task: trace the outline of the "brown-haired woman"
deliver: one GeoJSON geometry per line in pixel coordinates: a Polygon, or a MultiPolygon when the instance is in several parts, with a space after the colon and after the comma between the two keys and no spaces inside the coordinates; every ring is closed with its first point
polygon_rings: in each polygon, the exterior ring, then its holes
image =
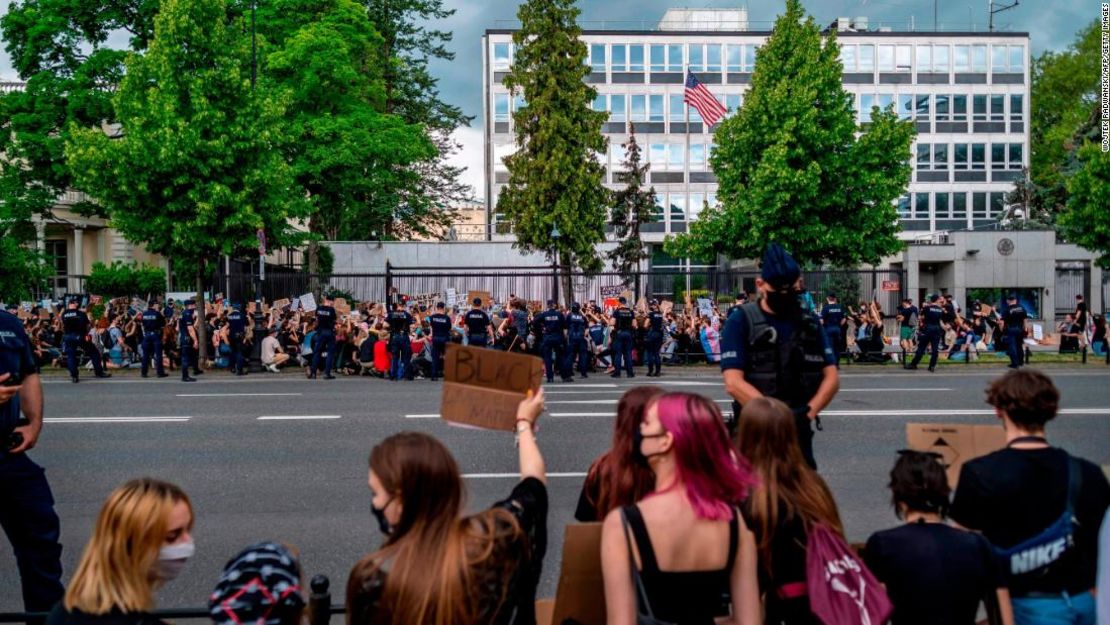
{"type": "Polygon", "coordinates": [[[758,548],[760,592],[764,595],[765,622],[788,625],[819,623],[809,609],[808,598],[805,593],[807,531],[814,524],[822,524],[838,534],[844,534],[836,504],[826,484],[807,463],[798,444],[795,421],[792,410],[779,400],[762,397],[746,402],[740,417],[737,438],[739,452],[749,461],[758,477],[759,483],[741,507],[747,526],[741,533],[750,532],[758,548]]]}
{"type": "Polygon", "coordinates": [[[175,485],[149,478],[143,478],[130,481],[113,491],[99,513],[93,532],[62,602],[53,611],[47,621],[50,625],[135,624],[161,623],[150,614],[154,607],[154,591],[164,583],[176,578],[195,550],[191,534],[194,518],[191,504],[185,493],[175,485]]]}
{"type": "Polygon", "coordinates": [[[582,488],[574,518],[581,522],[600,522],[612,510],[636,503],[654,488],[655,477],[647,463],[640,461],[636,446],[636,436],[644,419],[644,410],[652,400],[663,394],[663,390],[653,386],[642,386],[632,388],[625,392],[619,400],[611,448],[592,463],[582,488]]]}
{"type": "Polygon", "coordinates": [[[406,432],[389,437],[373,449],[370,456],[369,487],[373,493],[372,509],[387,539],[381,549],[364,557],[351,571],[347,588],[348,625],[411,625],[534,624],[534,607],[536,586],[546,546],[546,520],[548,507],[544,461],[536,444],[534,426],[543,406],[543,390],[524,399],[518,407],[516,427],[521,479],[508,498],[480,514],[464,518],[464,489],[458,465],[443,443],[424,433],[406,432]]]}

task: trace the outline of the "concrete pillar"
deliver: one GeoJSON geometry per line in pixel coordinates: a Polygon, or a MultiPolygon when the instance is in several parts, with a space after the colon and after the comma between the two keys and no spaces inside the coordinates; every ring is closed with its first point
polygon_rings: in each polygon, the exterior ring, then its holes
{"type": "Polygon", "coordinates": [[[40,219],[35,221],[36,235],[36,247],[40,254],[45,253],[46,222],[40,219]]]}
{"type": "Polygon", "coordinates": [[[1104,271],[1092,261],[1090,273],[1090,295],[1088,303],[1088,310],[1093,313],[1096,312],[1101,313],[1105,311],[1107,302],[1103,298],[1103,287],[1104,271]]]}
{"type": "MultiPolygon", "coordinates": [[[[71,276],[85,275],[84,266],[84,228],[81,226],[75,226],[73,231],[74,243],[74,249],[71,276]]],[[[74,279],[70,280],[69,291],[78,292],[82,290],[83,285],[80,280],[74,279]]]]}

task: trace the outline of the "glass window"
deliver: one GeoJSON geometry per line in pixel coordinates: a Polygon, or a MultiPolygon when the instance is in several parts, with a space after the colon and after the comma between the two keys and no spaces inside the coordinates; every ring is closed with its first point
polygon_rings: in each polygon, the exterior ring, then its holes
{"type": "Polygon", "coordinates": [[[954,48],[954,71],[968,73],[971,69],[970,46],[966,45],[956,45],[954,48]]]}
{"type": "Polygon", "coordinates": [[[939,73],[947,73],[950,67],[949,46],[945,45],[933,45],[933,71],[939,73]]]}
{"type": "Polygon", "coordinates": [[[689,68],[693,71],[704,71],[705,67],[705,50],[703,45],[699,44],[689,44],[689,68]]]}
{"type": "Polygon", "coordinates": [[[494,53],[493,68],[496,70],[509,70],[511,62],[510,57],[510,44],[506,42],[502,43],[493,43],[493,49],[494,53]]]}
{"type": "Polygon", "coordinates": [[[661,94],[654,94],[649,95],[648,102],[649,112],[648,114],[650,122],[663,122],[665,118],[664,103],[664,96],[661,94]]]}
{"type": "Polygon", "coordinates": [[[971,170],[985,170],[985,144],[981,143],[976,143],[971,145],[971,170]]]}
{"type": "Polygon", "coordinates": [[[946,94],[937,94],[935,97],[935,113],[936,121],[941,122],[946,122],[950,120],[950,107],[949,109],[950,96],[946,94]]]}
{"type": "Polygon", "coordinates": [[[674,170],[683,170],[685,165],[684,158],[685,146],[680,144],[672,144],[667,147],[669,152],[668,159],[668,166],[674,170]]]}
{"type": "Polygon", "coordinates": [[[920,193],[915,193],[914,218],[921,219],[929,219],[929,193],[920,193]]]}
{"type": "Polygon", "coordinates": [[[756,45],[749,44],[743,46],[743,51],[742,72],[752,72],[754,68],[756,53],[758,46],[756,45]]]}
{"type": "Polygon", "coordinates": [[[644,71],[644,46],[640,44],[633,44],[628,46],[629,67],[629,71],[634,72],[640,72],[644,71]]]}
{"type": "Polygon", "coordinates": [[[627,48],[625,44],[611,44],[611,67],[613,72],[624,72],[628,70],[627,55],[627,48]]]}
{"type": "Polygon", "coordinates": [[[607,111],[607,96],[603,94],[598,94],[595,98],[593,104],[593,111],[607,111]]]}
{"type": "Polygon", "coordinates": [[[718,72],[722,71],[722,48],[721,44],[706,44],[706,71],[713,72],[718,72]]]}
{"type": "Polygon", "coordinates": [[[899,119],[906,120],[913,118],[914,108],[914,96],[911,94],[898,94],[898,100],[897,109],[899,119]]]}
{"type": "Polygon", "coordinates": [[[691,170],[698,169],[703,169],[705,165],[705,144],[691,144],[690,146],[689,161],[691,170]]]}
{"type": "Polygon", "coordinates": [[[494,163],[495,169],[502,171],[507,170],[504,159],[516,152],[515,144],[511,143],[506,144],[494,144],[494,163]]]}
{"type": "Polygon", "coordinates": [[[656,221],[663,221],[665,214],[665,201],[663,195],[657,193],[654,197],[654,205],[652,211],[652,213],[656,221]]]}
{"type": "Polygon", "coordinates": [[[1004,114],[1005,96],[1002,94],[991,94],[990,101],[990,117],[991,121],[1004,121],[1004,114]]]}
{"type": "Polygon", "coordinates": [[[876,102],[879,108],[884,111],[888,111],[892,107],[893,103],[893,94],[878,94],[876,102]]]}
{"type": "Polygon", "coordinates": [[[992,72],[1006,72],[1008,67],[1007,46],[1003,45],[994,45],[992,48],[992,72]]]}
{"type": "Polygon", "coordinates": [[[606,72],[606,46],[603,44],[591,44],[590,49],[591,68],[593,72],[602,73],[606,72]]]}
{"type": "Polygon", "coordinates": [[[739,110],[742,104],[742,98],[741,94],[725,94],[723,103],[730,113],[739,110]]]}
{"type": "Polygon", "coordinates": [[[990,195],[990,211],[987,217],[994,218],[999,216],[1003,213],[1005,202],[1005,193],[999,192],[992,192],[990,195]]]}
{"type": "Polygon", "coordinates": [[[944,143],[933,144],[933,170],[949,170],[948,155],[948,144],[944,143]]]}
{"type": "Polygon", "coordinates": [[[931,153],[931,145],[926,143],[918,143],[916,149],[917,171],[926,171],[930,169],[931,153]]]}
{"type": "Polygon", "coordinates": [[[647,121],[647,95],[630,95],[630,120],[634,122],[642,122],[647,121]]]}
{"type": "Polygon", "coordinates": [[[685,107],[682,94],[672,94],[669,95],[669,109],[670,107],[669,120],[672,122],[685,122],[685,107]]]}
{"type": "Polygon", "coordinates": [[[654,72],[662,72],[666,70],[666,46],[661,44],[654,44],[650,46],[650,70],[654,72]]]}
{"type": "Polygon", "coordinates": [[[1023,117],[1023,94],[1012,94],[1010,97],[1010,119],[1016,121],[1020,121],[1023,117]]]}
{"type": "Polygon", "coordinates": [[[707,205],[711,208],[717,206],[716,192],[707,192],[705,201],[707,205]]]}
{"type": "Polygon", "coordinates": [[[655,169],[665,169],[667,161],[667,150],[665,144],[658,143],[650,144],[649,155],[649,161],[655,169]]]}
{"type": "Polygon", "coordinates": [[[900,219],[909,219],[911,216],[910,204],[911,200],[909,195],[900,196],[896,201],[897,211],[900,219]]]}
{"type": "Polygon", "coordinates": [[[703,207],[704,197],[702,193],[689,193],[688,219],[692,221],[696,220],[703,207]]]}
{"type": "Polygon", "coordinates": [[[968,118],[967,111],[967,96],[963,94],[957,94],[952,96],[952,120],[958,122],[966,122],[968,118]]]}
{"type": "Polygon", "coordinates": [[[626,113],[626,96],[622,94],[614,94],[610,96],[610,122],[624,122],[627,120],[626,113]]]}
{"type": "Polygon", "coordinates": [[[950,196],[948,192],[935,193],[935,214],[938,219],[946,219],[951,218],[950,207],[950,196]]]}
{"type": "Polygon", "coordinates": [[[956,170],[967,170],[969,166],[969,145],[965,143],[957,143],[953,145],[953,168],[956,170]]]}
{"type": "Polygon", "coordinates": [[[667,71],[674,72],[682,72],[684,69],[684,46],[681,44],[670,44],[668,47],[668,54],[667,71]]]}
{"type": "Polygon", "coordinates": [[[521,110],[526,107],[526,102],[524,96],[521,94],[513,97],[512,103],[513,111],[517,111],[521,110]]]}
{"type": "Polygon", "coordinates": [[[901,44],[896,46],[896,67],[897,71],[911,71],[911,45],[907,44],[901,44]]]}
{"type": "Polygon", "coordinates": [[[862,123],[869,123],[871,120],[872,108],[874,105],[875,96],[871,94],[861,94],[860,99],[860,113],[859,118],[862,123]]]}
{"type": "Polygon", "coordinates": [[[683,222],[686,218],[685,214],[686,204],[686,199],[684,195],[679,193],[669,193],[670,205],[670,221],[675,222],[683,222]]]}
{"type": "Polygon", "coordinates": [[[952,217],[955,219],[967,219],[967,194],[964,192],[957,192],[952,194],[952,217]]]}
{"type": "Polygon", "coordinates": [[[971,48],[971,71],[978,73],[985,73],[987,69],[987,45],[973,45],[971,48]]]}
{"type": "Polygon", "coordinates": [[[725,63],[726,71],[731,72],[741,72],[741,46],[739,45],[729,44],[725,46],[725,63]]]}
{"type": "Polygon", "coordinates": [[[991,145],[992,154],[991,157],[991,166],[992,170],[998,170],[1005,169],[1006,164],[1005,162],[1006,144],[1000,143],[995,143],[991,145]]]}
{"type": "Polygon", "coordinates": [[[1009,48],[1009,72],[1019,73],[1024,71],[1024,46],[1018,45],[1011,45],[1009,48]]]}
{"type": "Polygon", "coordinates": [[[930,97],[928,94],[920,94],[916,96],[916,118],[918,121],[927,122],[930,120],[930,107],[929,103],[930,97]]]}
{"type": "Polygon", "coordinates": [[[1023,166],[1023,144],[1019,143],[1010,143],[1008,151],[1009,169],[1016,170],[1021,170],[1023,166]]]}
{"type": "Polygon", "coordinates": [[[917,72],[932,72],[932,45],[920,44],[916,46],[916,58],[917,72]]]}
{"type": "Polygon", "coordinates": [[[972,192],[972,219],[985,219],[988,217],[987,206],[987,194],[984,192],[972,192]]]}
{"type": "Polygon", "coordinates": [[[895,45],[879,45],[879,71],[885,71],[890,72],[895,70],[895,45]]]}
{"type": "Polygon", "coordinates": [[[624,161],[626,157],[626,151],[623,145],[617,141],[610,141],[610,154],[612,167],[624,169],[621,165],[624,161]]]}
{"type": "Polygon", "coordinates": [[[973,121],[986,121],[987,115],[987,100],[986,95],[978,94],[980,95],[973,95],[973,121]]]}
{"type": "Polygon", "coordinates": [[[875,46],[872,44],[862,44],[859,46],[858,65],[858,70],[861,72],[869,72],[874,71],[875,57],[875,46]]]}
{"type": "Polygon", "coordinates": [[[856,55],[857,51],[857,46],[852,44],[846,44],[841,46],[840,54],[840,58],[845,72],[852,72],[856,71],[857,63],[856,55]]]}
{"type": "Polygon", "coordinates": [[[496,93],[494,96],[494,121],[503,122],[509,121],[509,106],[510,98],[508,93],[496,93]]]}

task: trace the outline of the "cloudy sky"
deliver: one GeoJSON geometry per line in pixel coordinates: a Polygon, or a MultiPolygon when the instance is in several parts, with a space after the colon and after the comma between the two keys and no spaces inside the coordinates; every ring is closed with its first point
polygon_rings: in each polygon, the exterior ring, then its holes
{"type": "MultiPolygon", "coordinates": [[[[518,0],[444,0],[447,6],[456,10],[456,14],[436,26],[454,32],[454,40],[449,47],[457,54],[454,61],[432,63],[431,70],[438,79],[443,97],[476,118],[472,126],[458,130],[457,138],[465,147],[455,160],[468,168],[464,181],[482,190],[481,67],[481,36],[487,28],[502,28],[514,25],[518,0]]],[[[987,0],[803,0],[803,6],[824,25],[839,16],[868,16],[873,26],[880,22],[891,24],[895,29],[908,28],[911,20],[918,30],[932,30],[935,5],[941,30],[966,29],[984,30],[987,22],[987,0]]],[[[996,29],[1030,32],[1034,55],[1049,49],[1062,49],[1070,43],[1076,31],[1096,17],[1100,4],[1092,0],[1022,0],[1017,7],[995,16],[996,29]]],[[[578,0],[582,13],[580,20],[584,28],[641,28],[654,26],[668,7],[719,8],[742,6],[742,2],[722,0],[578,0]]],[[[749,5],[750,28],[767,30],[784,4],[783,0],[770,0],[749,5]]],[[[6,54],[0,50],[0,79],[15,77],[6,54]]],[[[0,0],[0,12],[5,12],[12,0],[0,0]]]]}

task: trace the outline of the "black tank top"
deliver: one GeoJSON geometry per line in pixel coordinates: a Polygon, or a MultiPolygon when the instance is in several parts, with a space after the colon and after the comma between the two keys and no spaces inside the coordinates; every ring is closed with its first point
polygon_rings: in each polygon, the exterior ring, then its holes
{"type": "Polygon", "coordinates": [[[730,579],[738,546],[738,523],[736,511],[729,523],[729,550],[725,568],[718,570],[678,572],[661,571],[658,566],[648,532],[642,516],[636,505],[623,507],[637,546],[641,562],[640,573],[655,618],[675,625],[713,625],[715,616],[727,616],[730,596],[730,579]]]}

